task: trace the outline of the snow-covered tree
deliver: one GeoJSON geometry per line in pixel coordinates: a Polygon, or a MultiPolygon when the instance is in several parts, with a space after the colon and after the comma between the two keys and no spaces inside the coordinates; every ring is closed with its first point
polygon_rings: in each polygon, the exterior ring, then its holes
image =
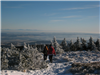
{"type": "Polygon", "coordinates": [[[42,57],[38,50],[35,48],[31,49],[27,48],[28,49],[24,48],[24,49],[20,51],[16,49],[18,48],[8,49],[10,48],[2,48],[1,53],[1,61],[2,59],[1,63],[2,67],[1,65],[1,69],[5,70],[6,69],[10,69],[23,71],[24,70],[28,70],[33,69],[31,70],[36,69],[46,68],[47,67],[47,63],[45,61],[41,60],[42,57]]]}
{"type": "Polygon", "coordinates": [[[16,48],[11,42],[11,49],[12,49],[16,48]]]}
{"type": "Polygon", "coordinates": [[[92,45],[91,49],[93,50],[97,50],[97,48],[95,44],[93,43],[95,42],[92,42],[92,45]]]}
{"type": "Polygon", "coordinates": [[[97,39],[97,41],[95,43],[98,50],[100,50],[100,39],[97,39]]]}
{"type": "Polygon", "coordinates": [[[8,68],[8,60],[6,56],[4,54],[1,58],[1,69],[7,70],[8,68]]]}
{"type": "Polygon", "coordinates": [[[45,45],[46,44],[43,44],[41,50],[43,52],[45,45]]]}
{"type": "Polygon", "coordinates": [[[27,49],[27,46],[25,42],[24,43],[24,49],[27,49]]]}
{"type": "Polygon", "coordinates": [[[83,47],[81,47],[81,43],[79,39],[79,37],[77,37],[77,39],[75,43],[75,45],[78,51],[79,50],[83,47]]]}
{"type": "Polygon", "coordinates": [[[51,44],[54,48],[54,44],[52,40],[51,39],[51,44]]]}
{"type": "Polygon", "coordinates": [[[38,49],[39,52],[42,52],[41,45],[38,49]]]}
{"type": "Polygon", "coordinates": [[[57,48],[61,48],[61,47],[57,41],[56,42],[56,37],[54,35],[53,42],[53,47],[55,48],[55,52],[57,48]]]}
{"type": "Polygon", "coordinates": [[[68,50],[71,51],[75,51],[76,49],[75,45],[74,45],[72,40],[71,39],[68,45],[68,50]]]}
{"type": "Polygon", "coordinates": [[[81,43],[82,41],[81,47],[82,45],[82,50],[86,50],[88,46],[87,45],[86,40],[83,39],[85,38],[81,38],[81,43]]]}
{"type": "Polygon", "coordinates": [[[37,45],[36,42],[33,48],[37,50],[37,45]]]}
{"type": "Polygon", "coordinates": [[[8,69],[8,64],[7,53],[7,49],[5,48],[1,48],[1,69],[6,69],[4,70],[8,69]]]}
{"type": "Polygon", "coordinates": [[[93,38],[91,37],[90,37],[88,45],[88,47],[91,51],[93,48],[92,47],[94,44],[93,38]]]}
{"type": "Polygon", "coordinates": [[[68,50],[67,46],[68,48],[67,44],[66,39],[65,37],[64,39],[61,44],[61,45],[64,50],[64,51],[68,51],[68,50]]]}
{"type": "Polygon", "coordinates": [[[69,43],[69,46],[72,46],[73,44],[72,38],[69,43]]]}
{"type": "Polygon", "coordinates": [[[30,46],[29,43],[27,48],[30,49],[30,46]]]}
{"type": "Polygon", "coordinates": [[[18,69],[22,71],[25,70],[30,70],[31,69],[32,70],[37,69],[46,68],[47,67],[47,63],[45,61],[41,60],[40,60],[42,56],[39,54],[38,50],[34,49],[33,50],[31,49],[27,50],[26,48],[24,51],[23,49],[21,53],[20,51],[20,62],[18,68],[18,69]]]}
{"type": "Polygon", "coordinates": [[[30,45],[30,49],[33,49],[32,45],[30,45]]]}
{"type": "Polygon", "coordinates": [[[54,37],[52,42],[51,43],[54,48],[57,54],[58,53],[59,55],[59,53],[63,53],[64,51],[56,40],[56,38],[54,37]]]}

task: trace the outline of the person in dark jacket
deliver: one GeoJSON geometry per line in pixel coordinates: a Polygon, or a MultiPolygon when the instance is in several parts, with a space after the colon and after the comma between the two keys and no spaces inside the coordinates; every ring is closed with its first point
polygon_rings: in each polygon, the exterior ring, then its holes
{"type": "Polygon", "coordinates": [[[43,52],[44,54],[44,60],[48,59],[47,58],[47,54],[48,50],[47,44],[44,48],[43,52]]]}
{"type": "Polygon", "coordinates": [[[54,55],[56,55],[56,53],[54,49],[50,43],[50,46],[48,52],[50,62],[52,63],[53,54],[54,55]]]}

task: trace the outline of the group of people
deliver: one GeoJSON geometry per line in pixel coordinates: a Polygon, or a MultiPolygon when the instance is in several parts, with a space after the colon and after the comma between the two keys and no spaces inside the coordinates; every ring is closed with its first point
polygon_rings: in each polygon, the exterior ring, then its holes
{"type": "Polygon", "coordinates": [[[55,50],[51,44],[50,45],[48,49],[47,45],[45,46],[43,52],[44,56],[44,60],[47,60],[47,56],[49,56],[49,59],[52,64],[53,59],[52,61],[53,55],[57,55],[56,54],[55,50]]]}

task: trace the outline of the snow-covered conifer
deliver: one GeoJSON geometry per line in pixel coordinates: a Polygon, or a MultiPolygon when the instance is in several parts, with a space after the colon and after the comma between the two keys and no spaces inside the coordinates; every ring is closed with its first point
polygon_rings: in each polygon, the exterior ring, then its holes
{"type": "Polygon", "coordinates": [[[33,49],[32,45],[30,45],[30,49],[33,49]]]}
{"type": "Polygon", "coordinates": [[[27,48],[30,49],[30,46],[29,43],[27,48]]]}
{"type": "Polygon", "coordinates": [[[46,44],[43,44],[41,50],[43,52],[45,45],[46,44]]]}
{"type": "Polygon", "coordinates": [[[71,38],[69,45],[70,46],[74,45],[73,44],[73,42],[71,38]]]}
{"type": "Polygon", "coordinates": [[[90,37],[88,45],[88,47],[91,51],[93,48],[92,47],[94,44],[93,38],[91,37],[90,37]]]}
{"type": "Polygon", "coordinates": [[[92,45],[91,49],[93,50],[97,50],[97,48],[95,44],[93,43],[95,42],[92,42],[92,45]]]}
{"type": "Polygon", "coordinates": [[[87,45],[86,40],[83,39],[85,38],[81,38],[82,45],[81,43],[81,45],[83,50],[86,50],[87,49],[87,45]]]}
{"type": "Polygon", "coordinates": [[[97,39],[97,41],[95,43],[98,50],[100,50],[100,39],[97,39]]]}
{"type": "Polygon", "coordinates": [[[27,49],[27,46],[25,42],[24,43],[24,49],[27,49]]]}
{"type": "Polygon", "coordinates": [[[54,37],[52,42],[51,43],[53,46],[56,52],[56,53],[60,54],[58,53],[63,53],[64,51],[65,50],[61,49],[61,47],[57,41],[56,42],[56,37],[54,37]]]}
{"type": "Polygon", "coordinates": [[[68,50],[71,51],[75,51],[76,49],[75,45],[74,45],[72,40],[71,39],[68,45],[68,50]]]}
{"type": "Polygon", "coordinates": [[[42,51],[41,46],[40,46],[38,50],[40,53],[42,51]]]}
{"type": "Polygon", "coordinates": [[[37,50],[37,45],[36,42],[33,48],[37,50]]]}
{"type": "Polygon", "coordinates": [[[81,49],[82,47],[81,48],[81,43],[79,39],[79,37],[77,37],[77,41],[75,43],[77,50],[81,49]]]}
{"type": "MultiPolygon", "coordinates": [[[[38,50],[35,48],[31,48],[33,49],[27,48],[28,49],[24,48],[24,49],[20,51],[16,49],[18,48],[11,49],[7,48],[2,48],[1,53],[1,57],[2,63],[1,61],[2,66],[1,64],[1,69],[5,70],[6,69],[10,69],[23,71],[24,70],[28,70],[33,69],[31,70],[36,69],[46,68],[47,67],[47,63],[45,61],[41,60],[42,57],[38,50]]],[[[25,44],[24,46],[26,46],[25,44]]]]}
{"type": "Polygon", "coordinates": [[[51,44],[54,48],[54,44],[52,40],[51,39],[51,44]]]}
{"type": "Polygon", "coordinates": [[[66,39],[65,37],[61,44],[63,49],[66,51],[69,50],[67,48],[67,44],[66,39]]]}
{"type": "Polygon", "coordinates": [[[11,42],[11,49],[15,49],[16,48],[11,42]]]}
{"type": "Polygon", "coordinates": [[[29,69],[33,70],[36,69],[46,68],[47,67],[47,63],[44,62],[46,61],[42,61],[40,60],[42,56],[39,54],[38,50],[34,49],[34,50],[31,49],[27,50],[28,49],[24,50],[21,52],[20,53],[20,62],[18,68],[18,69],[22,71],[25,70],[31,70],[29,69]]]}
{"type": "Polygon", "coordinates": [[[1,48],[1,69],[5,69],[4,70],[8,69],[8,61],[7,56],[7,52],[6,48],[1,48]]]}

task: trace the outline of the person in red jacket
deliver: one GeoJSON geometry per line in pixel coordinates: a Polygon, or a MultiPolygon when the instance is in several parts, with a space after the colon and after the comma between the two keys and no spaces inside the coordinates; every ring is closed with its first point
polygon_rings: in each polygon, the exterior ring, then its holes
{"type": "Polygon", "coordinates": [[[50,43],[49,49],[47,55],[49,55],[49,59],[52,64],[52,62],[53,55],[56,55],[56,53],[54,49],[50,43]]]}

